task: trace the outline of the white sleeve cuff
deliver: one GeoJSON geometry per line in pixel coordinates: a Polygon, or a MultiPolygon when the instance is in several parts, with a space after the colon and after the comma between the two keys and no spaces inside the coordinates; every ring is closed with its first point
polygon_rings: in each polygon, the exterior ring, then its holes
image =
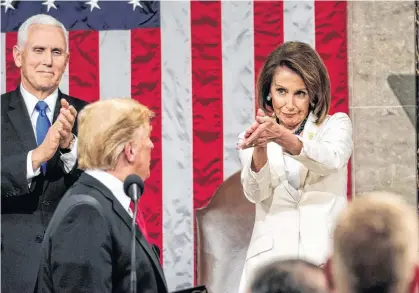
{"type": "Polygon", "coordinates": [[[72,170],[76,163],[77,159],[77,138],[78,137],[74,136],[75,142],[74,142],[72,150],[68,153],[64,154],[61,154],[60,158],[64,164],[64,170],[67,174],[68,173],[72,170]]]}
{"type": "Polygon", "coordinates": [[[254,172],[251,168],[251,166],[249,166],[249,173],[252,179],[259,183],[270,176],[269,166],[269,162],[268,160],[265,164],[258,172],[254,172]]]}
{"type": "Polygon", "coordinates": [[[27,177],[28,185],[30,186],[32,179],[40,174],[40,167],[39,167],[35,170],[33,170],[32,163],[32,152],[34,151],[29,151],[27,157],[27,174],[26,179],[27,177]]]}

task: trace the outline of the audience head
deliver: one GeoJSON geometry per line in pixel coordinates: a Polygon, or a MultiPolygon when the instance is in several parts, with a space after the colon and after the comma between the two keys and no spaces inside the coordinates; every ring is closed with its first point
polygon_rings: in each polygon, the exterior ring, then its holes
{"type": "Polygon", "coordinates": [[[327,292],[327,285],[323,270],[319,267],[307,261],[301,260],[282,260],[276,261],[260,269],[256,275],[253,281],[250,289],[250,293],[323,293],[327,292]]]}
{"type": "Polygon", "coordinates": [[[410,207],[397,195],[380,192],[370,192],[356,197],[342,213],[338,219],[334,234],[334,254],[328,264],[328,277],[331,286],[339,293],[409,293],[417,287],[417,276],[418,234],[417,216],[414,209],[410,207]]]}
{"type": "Polygon", "coordinates": [[[78,160],[79,168],[84,169],[99,169],[111,173],[121,180],[124,181],[127,176],[134,173],[138,175],[144,180],[148,178],[150,173],[150,155],[153,144],[150,139],[150,134],[151,130],[150,121],[154,115],[149,109],[135,100],[128,98],[114,98],[116,99],[101,100],[88,105],[80,112],[78,119],[79,126],[78,135],[78,160]]]}

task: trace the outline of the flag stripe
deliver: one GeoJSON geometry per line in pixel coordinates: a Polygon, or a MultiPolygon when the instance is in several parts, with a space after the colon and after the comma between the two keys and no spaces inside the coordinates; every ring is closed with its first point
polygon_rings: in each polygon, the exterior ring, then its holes
{"type": "MultiPolygon", "coordinates": [[[[60,91],[66,94],[69,94],[69,64],[67,64],[67,65],[62,76],[59,86],[60,91]]],[[[67,33],[67,37],[66,41],[68,45],[69,43],[69,36],[67,33]]]]}
{"type": "Polygon", "coordinates": [[[7,55],[5,54],[6,50],[6,35],[5,33],[1,33],[1,53],[2,53],[0,57],[1,59],[1,85],[0,92],[2,93],[6,92],[6,57],[7,55]]]}
{"type": "Polygon", "coordinates": [[[164,271],[170,291],[179,290],[193,285],[194,256],[193,241],[193,203],[192,176],[193,172],[192,157],[192,108],[191,75],[191,44],[190,1],[177,2],[171,1],[161,1],[161,8],[162,72],[162,153],[163,175],[163,231],[164,271]]]}
{"type": "Polygon", "coordinates": [[[107,31],[99,31],[99,56],[100,94],[100,98],[103,99],[119,97],[131,97],[131,33],[127,30],[111,30],[107,31]]]}
{"type": "MultiPolygon", "coordinates": [[[[316,30],[315,34],[316,40],[316,49],[324,61],[329,73],[331,84],[331,90],[332,100],[330,110],[330,114],[340,112],[349,113],[347,63],[347,25],[346,21],[347,11],[347,5],[346,1],[315,1],[315,8],[316,30]]],[[[350,162],[348,168],[348,177],[347,192],[349,199],[351,194],[351,181],[350,162]]]]}
{"type": "Polygon", "coordinates": [[[69,81],[70,86],[69,91],[70,95],[84,100],[88,102],[99,100],[100,94],[99,88],[100,84],[99,77],[99,35],[98,31],[70,31],[69,34],[71,57],[69,63],[69,81]]]}
{"type": "MultiPolygon", "coordinates": [[[[156,115],[152,122],[152,126],[151,139],[154,145],[151,155],[150,177],[147,179],[145,191],[140,202],[140,208],[143,214],[147,229],[151,242],[159,247],[162,254],[162,154],[161,135],[162,131],[161,110],[161,51],[160,28],[143,28],[131,30],[131,93],[132,97],[151,109],[156,115]]],[[[160,256],[162,261],[162,255],[160,256]]]]}
{"type": "Polygon", "coordinates": [[[307,1],[284,1],[283,7],[284,11],[283,13],[284,21],[284,41],[301,41],[305,42],[309,44],[313,47],[315,46],[314,9],[314,1],[305,0],[307,1]]]}
{"type": "Polygon", "coordinates": [[[237,154],[236,145],[238,134],[244,131],[245,127],[251,124],[253,120],[254,106],[254,78],[253,23],[253,5],[251,1],[222,1],[222,29],[223,79],[223,106],[224,160],[224,179],[226,179],[242,168],[237,154]]]}
{"type": "Polygon", "coordinates": [[[5,41],[6,67],[6,91],[8,92],[14,90],[19,85],[20,81],[20,72],[19,68],[16,67],[13,56],[13,48],[17,43],[17,32],[8,32],[10,33],[6,33],[5,41]]]}
{"type": "MultiPolygon", "coordinates": [[[[255,66],[254,71],[255,81],[255,85],[257,85],[257,79],[260,71],[268,55],[278,46],[284,41],[284,34],[283,29],[284,25],[283,20],[283,1],[254,1],[254,60],[255,66]]],[[[257,108],[257,96],[256,99],[256,110],[257,108]]]]}

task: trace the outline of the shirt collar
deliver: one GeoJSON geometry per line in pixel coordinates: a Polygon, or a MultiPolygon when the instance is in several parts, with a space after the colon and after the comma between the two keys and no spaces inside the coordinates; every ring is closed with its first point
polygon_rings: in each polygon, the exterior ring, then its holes
{"type": "MultiPolygon", "coordinates": [[[[22,84],[20,86],[20,90],[29,114],[31,117],[33,113],[36,105],[39,100],[38,98],[26,90],[22,84]]],[[[49,112],[53,112],[55,109],[56,104],[58,97],[58,87],[53,93],[45,98],[43,101],[47,103],[48,107],[47,113],[49,112]]]]}
{"type": "Polygon", "coordinates": [[[99,181],[107,187],[112,193],[126,211],[128,211],[130,206],[131,200],[124,192],[123,182],[111,174],[105,171],[97,169],[86,169],[85,173],[93,177],[99,181]]]}

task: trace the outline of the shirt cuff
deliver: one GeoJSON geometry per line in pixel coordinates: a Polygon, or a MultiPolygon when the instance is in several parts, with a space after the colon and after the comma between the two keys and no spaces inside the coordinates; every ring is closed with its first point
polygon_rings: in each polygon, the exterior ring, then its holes
{"type": "Polygon", "coordinates": [[[267,161],[263,167],[257,172],[254,172],[251,168],[251,166],[249,166],[249,173],[252,179],[259,183],[264,179],[270,176],[269,167],[269,162],[267,161]]]}
{"type": "Polygon", "coordinates": [[[27,157],[27,177],[28,185],[30,186],[32,179],[40,174],[40,167],[39,167],[35,170],[33,170],[32,163],[32,155],[33,151],[29,151],[27,157]]]}
{"type": "Polygon", "coordinates": [[[67,173],[69,173],[74,167],[76,163],[77,159],[77,143],[78,141],[76,136],[74,135],[73,135],[75,140],[73,146],[73,147],[69,153],[61,154],[60,158],[61,160],[64,164],[64,171],[67,173]]]}

